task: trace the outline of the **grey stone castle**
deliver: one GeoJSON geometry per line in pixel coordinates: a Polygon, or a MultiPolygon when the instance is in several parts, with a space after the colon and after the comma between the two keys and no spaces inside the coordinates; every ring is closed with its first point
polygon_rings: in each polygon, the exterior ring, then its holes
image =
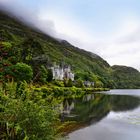
{"type": "Polygon", "coordinates": [[[66,80],[72,79],[70,80],[74,81],[74,73],[72,73],[71,68],[70,66],[63,66],[55,65],[51,67],[51,68],[53,75],[53,79],[57,80],[61,80],[68,79],[66,80]]]}

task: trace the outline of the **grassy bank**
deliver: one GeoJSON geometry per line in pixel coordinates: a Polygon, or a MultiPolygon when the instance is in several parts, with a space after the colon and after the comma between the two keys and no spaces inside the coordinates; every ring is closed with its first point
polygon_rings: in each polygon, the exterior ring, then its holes
{"type": "Polygon", "coordinates": [[[53,86],[55,87],[49,87],[43,86],[38,88],[36,87],[32,88],[34,89],[34,91],[46,93],[46,95],[53,95],[55,97],[62,96],[66,97],[68,96],[72,97],[72,96],[76,97],[83,96],[85,94],[93,94],[94,92],[103,91],[109,91],[109,88],[84,88],[68,87],[59,87],[53,86]]]}

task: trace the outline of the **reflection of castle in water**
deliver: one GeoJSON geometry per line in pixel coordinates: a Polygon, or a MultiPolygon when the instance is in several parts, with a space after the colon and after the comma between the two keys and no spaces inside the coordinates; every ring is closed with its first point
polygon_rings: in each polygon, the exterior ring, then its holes
{"type": "Polygon", "coordinates": [[[87,95],[83,96],[83,97],[82,101],[85,102],[92,100],[94,100],[94,94],[91,94],[87,95]]]}
{"type": "MultiPolygon", "coordinates": [[[[63,104],[63,108],[62,106],[61,113],[62,113],[67,116],[68,116],[73,112],[71,111],[75,109],[75,99],[64,99],[63,104]]],[[[94,99],[94,94],[88,94],[90,95],[86,95],[82,97],[82,103],[85,102],[87,102],[94,99]]]]}
{"type": "Polygon", "coordinates": [[[66,115],[70,115],[71,111],[74,109],[75,105],[73,101],[69,99],[70,100],[65,99],[63,102],[63,108],[62,113],[64,113],[66,115]]]}

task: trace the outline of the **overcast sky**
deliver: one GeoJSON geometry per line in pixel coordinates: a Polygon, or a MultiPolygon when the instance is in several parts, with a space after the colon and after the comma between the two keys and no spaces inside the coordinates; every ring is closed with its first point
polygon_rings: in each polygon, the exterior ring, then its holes
{"type": "Polygon", "coordinates": [[[110,65],[118,64],[123,65],[132,66],[140,70],[140,17],[140,0],[0,0],[0,8],[7,9],[15,14],[16,14],[31,24],[38,27],[45,32],[55,37],[61,38],[66,40],[78,47],[96,53],[108,61],[110,65]]]}

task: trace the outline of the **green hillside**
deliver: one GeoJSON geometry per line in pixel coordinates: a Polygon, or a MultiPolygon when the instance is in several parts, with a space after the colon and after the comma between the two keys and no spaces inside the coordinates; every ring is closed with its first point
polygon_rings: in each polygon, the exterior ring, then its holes
{"type": "Polygon", "coordinates": [[[116,87],[117,88],[136,88],[140,87],[140,75],[139,71],[131,67],[121,66],[117,65],[113,65],[115,66],[112,66],[113,71],[112,74],[113,80],[115,81],[116,87]]]}
{"type": "MultiPolygon", "coordinates": [[[[140,88],[140,75],[138,71],[133,69],[131,74],[131,70],[127,69],[127,67],[123,68],[124,67],[112,67],[103,59],[99,56],[93,53],[75,47],[66,41],[64,40],[58,40],[51,37],[43,33],[39,30],[35,28],[28,26],[17,19],[4,13],[5,12],[0,12],[0,42],[1,48],[6,48],[7,55],[5,55],[5,50],[1,49],[1,60],[5,61],[6,63],[15,64],[18,62],[23,62],[29,65],[33,68],[34,78],[40,70],[42,66],[46,67],[46,68],[54,63],[61,64],[70,64],[75,74],[75,79],[80,79],[84,80],[95,81],[96,86],[99,87],[105,86],[103,87],[120,88],[140,88]]],[[[1,63],[2,68],[4,63],[1,63]]],[[[1,73],[4,71],[1,69],[1,73]]],[[[1,76],[2,78],[2,73],[1,76]]]]}

